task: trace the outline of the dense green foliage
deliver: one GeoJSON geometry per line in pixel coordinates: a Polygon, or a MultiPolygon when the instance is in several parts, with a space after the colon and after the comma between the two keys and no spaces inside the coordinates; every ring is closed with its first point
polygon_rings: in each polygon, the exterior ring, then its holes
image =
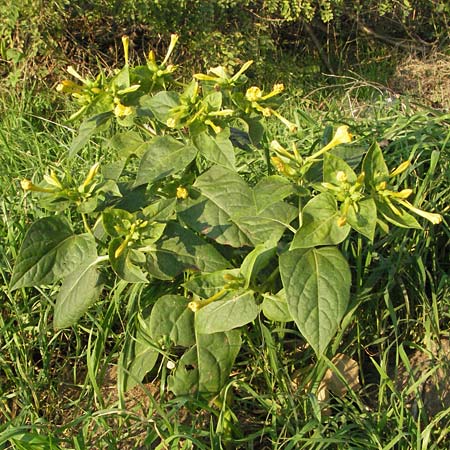
{"type": "Polygon", "coordinates": [[[446,450],[449,445],[449,338],[450,303],[449,226],[450,122],[448,112],[417,106],[423,99],[399,96],[383,85],[395,69],[396,57],[389,49],[446,49],[448,5],[445,1],[376,2],[316,1],[281,1],[77,1],[3,0],[0,22],[2,70],[0,89],[0,272],[0,448],[15,449],[258,448],[446,450]],[[352,68],[351,61],[359,62],[365,75],[326,79],[318,77],[319,66],[337,71],[352,68]],[[168,34],[181,31],[178,51],[160,62],[168,47],[168,34]],[[133,49],[124,68],[119,37],[128,32],[133,49]],[[54,89],[69,61],[76,70],[54,89]],[[110,64],[97,78],[99,59],[110,64]],[[292,80],[285,93],[278,83],[292,80]],[[303,77],[314,70],[316,79],[303,77]]]}

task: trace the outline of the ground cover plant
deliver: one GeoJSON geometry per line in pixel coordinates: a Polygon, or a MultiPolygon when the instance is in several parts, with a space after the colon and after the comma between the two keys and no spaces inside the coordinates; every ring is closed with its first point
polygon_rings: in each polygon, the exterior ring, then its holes
{"type": "MultiPolygon", "coordinates": [[[[301,110],[291,111],[279,99],[284,87],[278,84],[264,91],[247,81],[248,61],[233,75],[220,66],[195,76],[190,84],[175,82],[170,58],[176,39],[174,35],[166,57],[158,61],[152,52],[143,66],[128,65],[127,42],[124,38],[125,66],[118,73],[86,79],[70,68],[72,79],[62,82],[57,90],[73,95],[80,108],[71,118],[84,120],[74,141],[66,144],[71,158],[47,171],[41,166],[33,180],[19,175],[23,189],[37,195],[24,201],[40,200],[42,206],[27,229],[21,249],[6,262],[16,267],[4,272],[10,303],[19,305],[31,285],[38,287],[32,303],[46,323],[14,333],[17,318],[7,314],[5,348],[12,351],[11,341],[39,334],[41,356],[9,353],[10,360],[27,362],[21,369],[25,380],[32,378],[34,359],[47,368],[53,367],[47,344],[58,354],[62,338],[72,348],[64,328],[79,322],[75,354],[86,359],[88,373],[80,374],[79,362],[64,362],[78,387],[103,409],[97,415],[88,408],[71,422],[76,437],[44,438],[55,433],[45,418],[52,414],[42,410],[39,391],[22,386],[30,396],[23,404],[36,405],[36,415],[23,420],[33,427],[7,429],[2,438],[24,448],[40,445],[82,448],[100,438],[99,448],[126,448],[116,436],[121,425],[132,423],[131,431],[120,431],[122,440],[132,440],[135,430],[144,429],[143,445],[163,448],[277,447],[384,448],[437,448],[445,442],[445,410],[430,418],[419,400],[415,413],[406,408],[407,400],[391,382],[392,357],[406,364],[408,348],[398,339],[429,344],[447,330],[445,307],[448,291],[444,265],[447,236],[422,222],[423,228],[410,212],[446,230],[439,215],[425,210],[446,211],[448,116],[407,111],[398,119],[365,109],[356,120],[328,117],[336,125],[327,128],[301,110]],[[379,378],[379,400],[370,406],[356,390],[355,377],[340,375],[352,398],[351,402],[327,401],[332,390],[320,383],[328,369],[337,374],[335,354],[353,356],[376,345],[383,349],[379,358],[368,358],[379,378]],[[125,392],[148,376],[156,381],[158,401],[147,407],[146,417],[127,409],[125,392]],[[119,409],[109,409],[99,382],[118,359],[119,409]],[[425,317],[420,330],[413,327],[419,310],[425,317]],[[439,242],[444,255],[429,250],[430,242],[439,242]],[[110,415],[120,417],[118,429],[107,422],[110,415]],[[80,175],[80,153],[88,168],[80,175]],[[62,280],[62,286],[39,288],[62,280]],[[383,152],[377,142],[388,141],[383,152]],[[50,317],[57,333],[50,330],[50,317]]],[[[17,402],[5,399],[5,414],[12,422],[17,402]]],[[[413,375],[404,392],[418,390],[413,375]]],[[[13,222],[9,219],[8,240],[14,242],[13,222]]],[[[16,305],[14,311],[24,324],[28,320],[16,305]]],[[[401,102],[393,110],[394,117],[404,106],[401,102]]]]}

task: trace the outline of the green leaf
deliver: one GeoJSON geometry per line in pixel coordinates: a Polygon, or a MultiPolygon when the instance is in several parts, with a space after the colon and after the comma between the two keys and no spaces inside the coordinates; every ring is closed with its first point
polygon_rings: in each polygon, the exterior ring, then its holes
{"type": "Polygon", "coordinates": [[[375,201],[371,198],[368,198],[357,202],[357,210],[354,205],[350,205],[347,215],[347,223],[355,230],[359,233],[367,237],[372,242],[374,238],[377,220],[377,209],[375,201]]]}
{"type": "Polygon", "coordinates": [[[144,116],[155,116],[157,120],[165,124],[170,116],[170,110],[179,105],[179,97],[178,93],[171,91],[162,91],[153,96],[142,96],[139,101],[139,105],[137,109],[137,114],[144,116]]]}
{"type": "Polygon", "coordinates": [[[276,245],[270,242],[266,243],[257,245],[245,258],[241,265],[240,274],[245,278],[246,282],[244,287],[248,288],[252,280],[270,261],[276,254],[276,245]]]}
{"type": "Polygon", "coordinates": [[[256,213],[260,213],[270,206],[283,200],[287,197],[295,192],[295,189],[291,182],[284,177],[275,175],[271,176],[268,176],[260,180],[253,189],[254,195],[254,201],[256,209],[256,213]]]}
{"type": "Polygon", "coordinates": [[[106,232],[109,236],[114,237],[126,236],[129,232],[132,225],[136,220],[135,215],[125,210],[121,209],[111,209],[103,211],[102,216],[102,220],[104,228],[106,232]]]}
{"type": "Polygon", "coordinates": [[[204,299],[208,298],[215,294],[224,288],[224,287],[228,282],[225,278],[238,278],[239,274],[239,269],[230,269],[228,270],[222,270],[210,273],[203,273],[197,274],[192,277],[186,282],[183,285],[186,289],[204,299]]]}
{"type": "Polygon", "coordinates": [[[128,366],[127,371],[128,372],[125,377],[125,392],[130,390],[144,379],[145,375],[151,371],[155,365],[159,356],[159,352],[149,345],[149,343],[142,339],[142,337],[138,335],[136,339],[134,354],[128,366]]]}
{"type": "Polygon", "coordinates": [[[198,333],[207,334],[232,330],[253,321],[257,317],[259,310],[254,299],[254,292],[245,290],[244,292],[236,292],[231,298],[227,298],[223,300],[216,300],[209,304],[203,307],[195,313],[195,328],[198,333]]]}
{"type": "Polygon", "coordinates": [[[193,142],[200,153],[203,156],[212,163],[226,167],[230,169],[235,169],[235,155],[233,146],[229,138],[230,134],[230,129],[226,129],[214,137],[207,132],[202,132],[193,138],[193,142]]]}
{"type": "Polygon", "coordinates": [[[418,221],[410,214],[401,208],[397,208],[400,214],[396,214],[385,202],[381,201],[376,201],[377,210],[380,215],[387,221],[399,227],[403,228],[407,228],[422,229],[422,228],[418,221]]]}
{"type": "Polygon", "coordinates": [[[95,239],[89,234],[74,235],[72,230],[67,220],[60,216],[53,216],[41,219],[34,223],[27,232],[18,255],[11,279],[10,289],[14,290],[22,287],[43,285],[55,282],[63,278],[78,269],[83,262],[92,260],[97,257],[95,239]]]}
{"type": "Polygon", "coordinates": [[[240,332],[236,330],[231,331],[211,334],[197,334],[197,344],[187,351],[181,358],[173,375],[170,376],[168,381],[169,389],[176,395],[188,395],[197,393],[212,394],[219,392],[228,379],[233,364],[236,357],[239,352],[241,344],[240,332]]]}
{"type": "Polygon", "coordinates": [[[156,221],[167,221],[173,218],[175,214],[175,209],[177,201],[176,198],[172,198],[166,199],[163,198],[145,207],[142,211],[143,214],[147,220],[156,221]]]}
{"type": "Polygon", "coordinates": [[[72,142],[69,151],[69,159],[76,155],[79,150],[86,145],[92,135],[96,132],[100,130],[102,126],[108,122],[113,116],[113,112],[107,111],[108,112],[103,112],[87,119],[83,121],[80,126],[78,134],[72,142]]]}
{"type": "Polygon", "coordinates": [[[118,376],[119,380],[123,381],[123,387],[125,391],[132,389],[137,384],[142,382],[146,374],[152,370],[156,363],[159,355],[158,351],[150,340],[147,332],[145,323],[139,321],[134,338],[126,338],[125,343],[120,355],[118,370],[118,376]]]}
{"type": "Polygon", "coordinates": [[[245,232],[253,244],[256,245],[268,242],[272,244],[276,244],[282,236],[285,230],[293,219],[298,216],[298,209],[291,205],[283,202],[279,202],[269,206],[259,213],[252,215],[243,215],[238,219],[241,230],[245,232]]]}
{"type": "Polygon", "coordinates": [[[69,327],[75,324],[78,320],[98,298],[103,286],[100,280],[100,275],[95,266],[98,262],[97,258],[89,264],[82,266],[64,278],[62,285],[56,299],[53,322],[55,330],[69,327]]]}
{"type": "Polygon", "coordinates": [[[134,187],[144,184],[150,184],[154,182],[186,168],[189,163],[194,159],[197,153],[197,149],[192,145],[187,145],[169,136],[158,136],[145,144],[146,150],[141,160],[134,187]]]}
{"type": "Polygon", "coordinates": [[[187,347],[195,344],[194,319],[194,313],[187,307],[190,300],[186,299],[185,297],[173,295],[166,295],[159,298],[153,307],[151,312],[149,325],[150,329],[150,336],[156,341],[168,337],[176,345],[187,347]]]}
{"type": "Polygon", "coordinates": [[[389,177],[389,171],[384,159],[381,149],[376,142],[371,145],[363,161],[362,167],[365,174],[365,183],[368,189],[375,189],[377,184],[383,181],[388,181],[389,177]]]}
{"type": "Polygon", "coordinates": [[[346,224],[342,226],[338,226],[338,220],[341,214],[337,206],[337,202],[332,194],[326,192],[313,197],[305,206],[302,212],[303,221],[302,225],[295,235],[291,245],[291,250],[298,248],[308,248],[321,245],[334,245],[343,241],[347,236],[350,230],[350,225],[346,224]]]}
{"type": "Polygon", "coordinates": [[[148,280],[146,275],[139,266],[143,266],[146,261],[145,255],[141,252],[128,247],[125,247],[121,253],[116,258],[115,254],[116,250],[121,246],[124,241],[122,237],[111,240],[108,251],[111,266],[116,274],[122,279],[131,283],[146,283],[148,280]]]}
{"type": "Polygon", "coordinates": [[[299,249],[287,252],[280,256],[280,272],[286,295],[289,311],[300,331],[318,355],[323,354],[338,328],[340,322],[348,306],[351,282],[351,275],[348,263],[336,247],[324,247],[305,250],[299,249]]]}
{"type": "Polygon", "coordinates": [[[171,279],[186,270],[191,270],[203,272],[213,272],[228,268],[230,264],[213,246],[188,229],[184,228],[175,222],[169,222],[166,227],[164,236],[157,242],[154,250],[147,255],[147,270],[155,277],[161,279],[171,279]]]}
{"type": "Polygon", "coordinates": [[[254,246],[269,240],[276,242],[282,235],[286,227],[296,215],[296,209],[287,203],[270,201],[262,211],[258,212],[257,207],[262,207],[263,199],[267,199],[266,192],[259,194],[257,188],[251,189],[243,179],[235,172],[220,166],[215,166],[197,178],[194,186],[202,192],[198,198],[190,198],[180,204],[178,212],[181,219],[195,230],[222,244],[229,245],[235,247],[254,246]]]}
{"type": "Polygon", "coordinates": [[[262,312],[269,320],[281,322],[289,322],[294,320],[289,311],[287,302],[286,297],[285,290],[283,289],[274,295],[270,294],[265,294],[264,299],[262,303],[262,312]]]}
{"type": "Polygon", "coordinates": [[[240,247],[252,244],[251,240],[241,228],[237,219],[244,213],[253,215],[254,211],[252,190],[242,178],[235,172],[220,166],[213,166],[210,170],[199,176],[194,184],[203,194],[197,199],[188,198],[180,204],[179,215],[189,226],[221,244],[230,245],[234,247],[240,247]]]}
{"type": "Polygon", "coordinates": [[[323,170],[323,181],[337,185],[339,185],[342,183],[337,179],[336,175],[339,171],[345,173],[348,182],[352,184],[356,182],[357,177],[355,173],[351,167],[342,159],[336,156],[331,153],[327,153],[324,155],[323,170]]]}

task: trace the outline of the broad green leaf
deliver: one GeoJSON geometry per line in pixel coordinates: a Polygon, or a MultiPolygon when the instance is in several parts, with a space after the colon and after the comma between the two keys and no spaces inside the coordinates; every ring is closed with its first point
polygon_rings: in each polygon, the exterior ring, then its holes
{"type": "Polygon", "coordinates": [[[257,245],[245,258],[241,265],[240,274],[245,278],[246,282],[244,287],[248,288],[251,282],[251,279],[255,277],[270,261],[276,254],[276,245],[270,243],[261,244],[257,245]]]}
{"type": "Polygon", "coordinates": [[[103,227],[108,235],[115,238],[115,237],[126,236],[129,232],[132,225],[136,220],[135,215],[125,210],[116,208],[103,211],[102,216],[103,227]]]}
{"type": "Polygon", "coordinates": [[[421,226],[415,218],[415,217],[410,214],[401,208],[397,208],[400,214],[395,213],[385,202],[380,201],[376,201],[377,210],[379,214],[387,221],[399,227],[408,228],[421,229],[421,226]]]}
{"type": "MultiPolygon", "coordinates": [[[[220,166],[215,166],[197,178],[194,186],[202,192],[198,198],[190,198],[179,205],[179,217],[195,230],[222,244],[229,245],[235,247],[254,246],[269,240],[276,242],[282,235],[286,227],[296,215],[296,209],[290,205],[282,202],[275,203],[270,202],[262,212],[257,212],[256,191],[250,188],[244,180],[235,172],[220,166]]],[[[261,196],[267,198],[266,194],[261,196]]],[[[260,198],[258,204],[262,203],[260,198]]]]}
{"type": "Polygon", "coordinates": [[[202,194],[198,199],[188,199],[180,204],[179,217],[192,228],[221,244],[230,245],[234,247],[251,246],[252,242],[244,231],[240,227],[237,219],[246,212],[250,215],[254,215],[253,196],[252,190],[242,178],[235,172],[220,166],[215,166],[197,178],[194,186],[201,190],[202,194]]]}
{"type": "Polygon", "coordinates": [[[137,115],[148,116],[154,115],[157,120],[165,124],[170,116],[169,111],[173,108],[179,105],[179,94],[172,91],[162,91],[153,96],[142,96],[139,101],[139,105],[137,109],[137,115]]]}
{"type": "Polygon", "coordinates": [[[113,116],[112,110],[107,112],[103,112],[87,119],[80,125],[78,134],[72,142],[69,151],[69,158],[71,158],[85,145],[86,145],[90,138],[93,134],[101,129],[102,125],[106,124],[113,116]]]}
{"type": "Polygon", "coordinates": [[[193,142],[200,153],[203,156],[212,163],[226,167],[230,169],[235,169],[235,155],[233,146],[229,138],[230,134],[229,128],[213,137],[207,132],[202,132],[193,138],[193,142]]]}
{"type": "Polygon", "coordinates": [[[325,182],[332,183],[336,185],[340,185],[341,183],[336,176],[338,172],[343,172],[346,176],[348,183],[355,183],[357,178],[356,174],[350,166],[342,159],[336,156],[331,153],[327,153],[324,155],[323,170],[323,181],[325,182]]]}
{"type": "Polygon", "coordinates": [[[116,252],[123,243],[124,239],[119,237],[114,239],[110,243],[108,253],[111,266],[116,274],[122,279],[131,283],[137,283],[148,282],[147,276],[142,270],[140,266],[144,265],[146,261],[145,255],[139,251],[126,247],[123,250],[117,257],[116,252]]]}
{"type": "Polygon", "coordinates": [[[289,311],[286,298],[285,290],[283,289],[276,294],[265,294],[264,299],[262,303],[262,311],[265,317],[267,317],[269,320],[281,322],[289,322],[294,320],[289,311]]]}
{"type": "Polygon", "coordinates": [[[194,314],[187,306],[190,300],[180,296],[172,295],[166,295],[159,298],[153,307],[151,312],[149,325],[150,329],[150,335],[156,342],[162,338],[169,337],[172,342],[176,345],[187,347],[195,344],[194,319],[194,314]]]}
{"type": "Polygon", "coordinates": [[[296,216],[298,218],[298,209],[291,205],[283,202],[279,202],[271,205],[259,213],[251,216],[245,214],[238,219],[241,230],[245,232],[253,244],[256,245],[268,242],[276,244],[282,236],[285,230],[296,216]]]}
{"type": "Polygon", "coordinates": [[[228,379],[233,364],[236,357],[239,352],[241,344],[240,332],[236,329],[231,331],[211,334],[197,334],[197,343],[182,356],[173,375],[170,376],[168,382],[170,390],[176,395],[186,395],[198,393],[209,394],[218,393],[228,379]]]}
{"type": "Polygon", "coordinates": [[[338,220],[341,214],[337,206],[337,202],[332,194],[326,192],[313,197],[305,206],[302,212],[303,221],[302,225],[295,235],[291,245],[291,250],[298,248],[308,248],[323,245],[334,245],[343,241],[347,236],[350,230],[350,225],[345,224],[339,227],[338,220]]]}
{"type": "Polygon", "coordinates": [[[168,389],[172,391],[176,396],[185,395],[193,395],[198,393],[200,380],[197,348],[196,344],[186,351],[180,359],[174,372],[168,379],[168,389]]]}
{"type": "Polygon", "coordinates": [[[118,367],[118,379],[123,382],[123,387],[125,391],[129,390],[142,381],[147,373],[151,371],[156,364],[159,354],[158,350],[150,339],[145,326],[139,321],[134,338],[126,338],[125,343],[121,352],[118,367]]]}
{"type": "Polygon", "coordinates": [[[162,199],[150,204],[143,209],[142,212],[146,219],[154,221],[167,221],[173,218],[174,216],[176,204],[177,203],[176,198],[170,198],[168,199],[162,199]]]}
{"type": "Polygon", "coordinates": [[[186,289],[204,299],[208,298],[215,294],[224,288],[224,286],[228,283],[227,278],[239,278],[239,269],[230,269],[228,270],[222,270],[211,273],[202,273],[194,275],[186,282],[183,285],[186,289]]]}
{"type": "Polygon", "coordinates": [[[295,192],[295,189],[291,182],[284,177],[275,175],[271,176],[268,176],[259,181],[253,189],[254,197],[254,201],[256,209],[256,213],[260,213],[265,210],[269,206],[279,202],[295,192]]]}
{"type": "Polygon", "coordinates": [[[186,270],[190,270],[204,272],[213,272],[228,268],[230,264],[213,246],[197,235],[188,229],[181,227],[177,222],[169,222],[166,227],[164,235],[156,244],[155,249],[147,255],[147,270],[155,277],[161,279],[171,279],[186,270]]]}
{"type": "Polygon", "coordinates": [[[146,374],[150,372],[156,364],[159,354],[159,352],[157,351],[146,342],[142,342],[138,335],[133,358],[128,367],[126,376],[125,377],[125,390],[127,391],[131,389],[143,380],[146,374]]]}
{"type": "Polygon", "coordinates": [[[192,145],[187,145],[169,136],[158,136],[145,144],[146,150],[141,160],[134,186],[136,187],[140,185],[154,182],[186,168],[189,163],[194,159],[197,153],[197,149],[192,145]]]}
{"type": "Polygon", "coordinates": [[[103,286],[100,280],[100,274],[96,268],[97,260],[93,260],[90,264],[83,265],[79,268],[64,278],[59,292],[56,298],[54,313],[53,325],[55,329],[61,329],[74,325],[78,320],[98,298],[103,286]]]}
{"type": "Polygon", "coordinates": [[[356,209],[354,205],[350,205],[347,215],[347,221],[350,226],[359,233],[365,236],[372,242],[374,238],[377,220],[377,209],[375,201],[371,198],[367,198],[358,202],[356,209]]]}
{"type": "Polygon", "coordinates": [[[259,310],[254,299],[254,292],[245,290],[247,291],[241,292],[237,291],[233,297],[222,300],[216,300],[209,304],[203,307],[195,313],[195,328],[198,333],[207,334],[232,330],[253,321],[257,317],[259,310]]]}
{"type": "Polygon", "coordinates": [[[389,171],[384,159],[381,149],[376,142],[371,145],[363,161],[362,167],[365,174],[365,183],[368,189],[372,189],[376,187],[376,185],[382,181],[387,181],[389,177],[389,171]]]}
{"type": "Polygon", "coordinates": [[[300,331],[318,355],[323,354],[338,328],[340,322],[348,306],[351,282],[351,275],[348,263],[336,247],[323,247],[304,250],[300,249],[287,252],[280,256],[280,273],[285,291],[289,311],[300,331]]]}
{"type": "Polygon", "coordinates": [[[96,245],[93,237],[87,234],[75,235],[72,230],[67,220],[60,216],[54,216],[41,219],[34,223],[27,232],[18,255],[11,279],[10,289],[14,290],[22,287],[43,285],[52,283],[61,279],[78,269],[83,262],[92,260],[97,257],[96,245]]]}

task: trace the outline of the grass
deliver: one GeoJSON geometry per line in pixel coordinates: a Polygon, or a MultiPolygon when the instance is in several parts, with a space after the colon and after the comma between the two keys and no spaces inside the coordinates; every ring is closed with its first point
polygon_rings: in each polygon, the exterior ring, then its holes
{"type": "MultiPolygon", "coordinates": [[[[417,106],[404,97],[392,97],[390,91],[375,83],[347,77],[331,89],[321,89],[305,97],[291,92],[283,113],[299,123],[299,148],[307,149],[314,145],[317,134],[329,124],[348,123],[362,147],[366,147],[375,139],[381,142],[390,168],[409,158],[413,163],[398,183],[415,190],[414,205],[444,214],[443,224],[433,227],[423,223],[425,229],[406,231],[395,229],[372,244],[356,237],[344,248],[356,272],[351,306],[356,312],[344,319],[345,324],[334,345],[337,351],[353,359],[359,367],[359,387],[350,387],[351,380],[341,376],[347,392],[341,395],[331,392],[326,404],[318,402],[317,390],[326,367],[318,368],[313,355],[294,326],[260,320],[244,336],[245,345],[223,397],[210,401],[200,398],[174,398],[165,391],[166,366],[158,366],[142,384],[126,394],[117,388],[117,366],[122,348],[131,338],[152,287],[128,287],[112,279],[108,296],[94,306],[76,328],[54,332],[51,327],[53,297],[51,289],[22,289],[10,294],[8,287],[11,269],[28,225],[43,213],[30,197],[22,194],[19,182],[22,178],[39,178],[48,167],[68,167],[74,173],[85,173],[94,152],[98,156],[104,149],[93,145],[70,164],[64,157],[73,134],[54,110],[55,99],[49,88],[37,85],[22,91],[4,92],[1,99],[0,148],[1,173],[0,274],[2,296],[0,326],[0,448],[31,449],[132,449],[143,448],[166,449],[385,449],[445,449],[449,447],[450,403],[438,405],[437,412],[429,413],[425,391],[440,382],[439,373],[448,374],[448,360],[444,345],[449,339],[450,294],[448,249],[449,241],[450,114],[417,106]]],[[[276,126],[269,131],[278,138],[284,132],[276,126]]],[[[339,378],[333,361],[327,367],[339,378]]]]}

